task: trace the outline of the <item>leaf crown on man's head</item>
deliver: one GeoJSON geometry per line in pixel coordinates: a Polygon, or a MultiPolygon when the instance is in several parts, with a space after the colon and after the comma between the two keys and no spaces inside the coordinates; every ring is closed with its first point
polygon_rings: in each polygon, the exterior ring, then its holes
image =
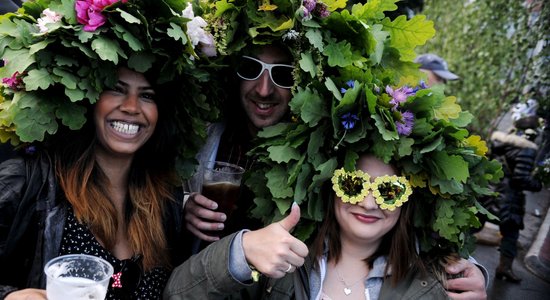
{"type": "MultiPolygon", "coordinates": [[[[116,67],[125,66],[137,71],[145,73],[155,86],[178,81],[178,89],[171,92],[171,99],[161,99],[172,104],[179,136],[179,158],[178,168],[183,176],[189,175],[193,170],[194,155],[206,135],[205,131],[206,121],[214,119],[218,111],[214,102],[215,96],[206,97],[199,84],[208,80],[209,74],[203,67],[209,63],[208,57],[217,55],[212,37],[205,29],[207,24],[201,17],[195,16],[191,4],[178,0],[39,0],[26,2],[17,12],[0,16],[0,54],[5,64],[0,70],[2,81],[0,100],[0,141],[14,144],[42,141],[57,133],[60,125],[75,130],[81,128],[86,121],[86,107],[97,100],[101,91],[116,82],[116,67]]],[[[218,90],[210,85],[209,92],[218,90]]]]}
{"type": "Polygon", "coordinates": [[[477,196],[490,193],[487,183],[497,181],[502,175],[499,163],[487,159],[485,143],[477,135],[471,135],[465,127],[474,116],[462,110],[453,96],[445,96],[442,86],[426,87],[415,63],[415,47],[423,44],[434,35],[433,23],[420,14],[408,19],[402,15],[392,20],[383,13],[395,10],[397,0],[371,1],[346,8],[346,1],[311,0],[299,1],[222,1],[214,1],[206,17],[210,24],[224,24],[217,29],[227,34],[213,34],[226,53],[237,53],[248,45],[275,42],[287,45],[294,56],[295,64],[293,95],[290,106],[293,121],[268,127],[259,133],[259,145],[252,151],[258,161],[246,183],[256,195],[253,215],[268,223],[281,219],[296,201],[302,208],[302,221],[295,232],[302,238],[307,239],[324,216],[322,188],[340,166],[352,172],[360,153],[371,152],[386,162],[395,163],[413,186],[413,199],[423,202],[414,217],[422,251],[441,247],[466,254],[472,245],[468,233],[470,228],[480,226],[476,213],[487,213],[476,200],[477,196]]]}

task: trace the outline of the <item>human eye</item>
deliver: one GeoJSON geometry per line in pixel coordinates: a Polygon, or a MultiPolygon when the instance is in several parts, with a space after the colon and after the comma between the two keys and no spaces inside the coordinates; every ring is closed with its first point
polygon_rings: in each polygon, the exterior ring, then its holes
{"type": "Polygon", "coordinates": [[[148,102],[155,102],[156,94],[152,91],[145,91],[140,94],[140,98],[141,98],[148,102]]]}
{"type": "Polygon", "coordinates": [[[115,85],[110,87],[106,87],[105,90],[106,91],[113,93],[119,94],[123,94],[125,91],[124,87],[122,85],[118,84],[115,85]]]}

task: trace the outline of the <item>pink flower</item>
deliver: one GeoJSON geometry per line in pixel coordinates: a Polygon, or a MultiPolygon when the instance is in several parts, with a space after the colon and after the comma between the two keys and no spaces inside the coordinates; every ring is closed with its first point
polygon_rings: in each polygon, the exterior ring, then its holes
{"type": "Polygon", "coordinates": [[[2,79],[2,83],[6,85],[11,89],[14,90],[18,90],[22,88],[23,86],[21,77],[19,72],[15,72],[11,77],[7,77],[2,79]]]}
{"type": "Polygon", "coordinates": [[[39,28],[40,33],[45,33],[49,30],[47,26],[49,24],[56,23],[61,21],[62,15],[58,13],[47,8],[42,13],[42,17],[37,20],[37,25],[39,28]]]}
{"type": "Polygon", "coordinates": [[[75,4],[75,8],[77,15],[77,21],[86,26],[82,29],[89,32],[94,31],[105,23],[106,17],[102,13],[105,7],[113,4],[119,2],[126,3],[128,0],[77,0],[75,4]]]}

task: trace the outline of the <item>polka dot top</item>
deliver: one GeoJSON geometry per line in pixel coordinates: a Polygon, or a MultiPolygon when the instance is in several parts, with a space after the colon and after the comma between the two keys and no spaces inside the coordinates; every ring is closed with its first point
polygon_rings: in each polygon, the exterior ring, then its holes
{"type": "MultiPolygon", "coordinates": [[[[102,247],[87,227],[77,221],[72,209],[69,208],[63,234],[60,251],[60,255],[73,254],[87,254],[103,258],[110,263],[114,267],[115,273],[122,268],[124,261],[116,258],[108,251],[102,247]]],[[[138,286],[133,292],[123,293],[114,293],[113,288],[110,283],[106,299],[112,300],[135,299],[161,299],[163,291],[169,277],[169,273],[165,268],[157,267],[141,275],[141,279],[138,286]]]]}

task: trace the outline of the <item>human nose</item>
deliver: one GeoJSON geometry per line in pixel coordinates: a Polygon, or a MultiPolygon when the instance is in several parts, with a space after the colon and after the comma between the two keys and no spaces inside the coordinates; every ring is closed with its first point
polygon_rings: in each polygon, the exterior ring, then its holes
{"type": "Polygon", "coordinates": [[[272,93],[274,86],[269,73],[269,70],[265,69],[257,80],[256,90],[258,94],[264,97],[269,95],[272,93]]]}
{"type": "Polygon", "coordinates": [[[360,204],[362,206],[367,210],[373,210],[378,209],[378,205],[375,201],[372,190],[369,190],[368,194],[367,195],[360,204]]]}
{"type": "Polygon", "coordinates": [[[139,113],[139,99],[138,95],[131,93],[130,92],[124,99],[119,108],[123,111],[131,114],[135,114],[139,113]]]}

